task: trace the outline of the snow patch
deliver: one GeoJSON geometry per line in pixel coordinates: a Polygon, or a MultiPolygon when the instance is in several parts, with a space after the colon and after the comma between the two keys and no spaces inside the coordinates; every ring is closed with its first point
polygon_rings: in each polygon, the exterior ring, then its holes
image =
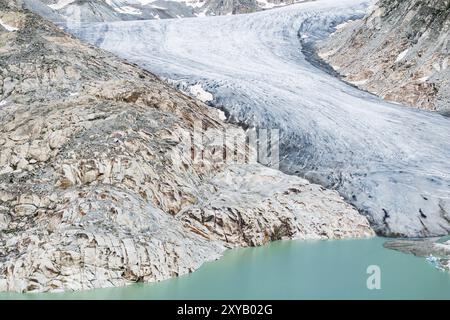
{"type": "Polygon", "coordinates": [[[3,106],[4,106],[8,103],[7,102],[6,100],[2,100],[4,101],[0,101],[0,107],[3,106]]]}
{"type": "Polygon", "coordinates": [[[151,8],[156,9],[163,10],[167,10],[167,8],[155,5],[150,5],[151,8]]]}
{"type": "Polygon", "coordinates": [[[395,61],[395,63],[397,63],[401,61],[405,58],[409,51],[409,48],[400,53],[395,61]]]}
{"type": "Polygon", "coordinates": [[[221,121],[225,121],[227,118],[225,114],[225,112],[221,111],[223,110],[217,109],[218,115],[218,117],[221,121]]]}
{"type": "Polygon", "coordinates": [[[270,9],[276,6],[276,4],[275,3],[271,3],[266,0],[258,0],[257,3],[261,8],[266,9],[270,9]]]}
{"type": "Polygon", "coordinates": [[[152,17],[155,19],[160,19],[160,18],[159,14],[157,14],[151,13],[152,17]]]}
{"type": "Polygon", "coordinates": [[[61,0],[56,3],[57,4],[51,4],[47,6],[54,10],[59,10],[72,3],[76,1],[77,0],[61,0]]]}
{"type": "Polygon", "coordinates": [[[195,0],[193,1],[177,1],[180,2],[186,3],[184,4],[193,8],[199,8],[203,7],[205,3],[204,1],[199,1],[195,0]]]}
{"type": "Polygon", "coordinates": [[[195,84],[197,85],[192,86],[189,88],[189,92],[198,99],[203,102],[205,102],[212,101],[214,98],[212,94],[204,90],[202,86],[199,84],[195,84]]]}
{"type": "Polygon", "coordinates": [[[8,24],[4,22],[0,19],[0,25],[2,25],[7,31],[11,32],[19,30],[19,29],[8,24]]]}
{"type": "MultiPolygon", "coordinates": [[[[171,1],[184,4],[185,5],[194,8],[198,8],[202,7],[205,3],[204,1],[194,0],[171,0],[171,1]]],[[[146,6],[154,2],[159,1],[157,0],[137,0],[141,5],[146,6]]],[[[153,8],[158,7],[152,5],[153,8]]]]}
{"type": "Polygon", "coordinates": [[[121,6],[123,7],[118,7],[114,8],[114,10],[120,13],[124,14],[137,15],[141,15],[142,13],[142,11],[136,8],[134,8],[130,6],[121,6]]]}

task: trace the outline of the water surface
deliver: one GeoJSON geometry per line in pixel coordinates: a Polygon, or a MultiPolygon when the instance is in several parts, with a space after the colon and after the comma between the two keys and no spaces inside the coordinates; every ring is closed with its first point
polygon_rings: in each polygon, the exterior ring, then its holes
{"type": "Polygon", "coordinates": [[[276,242],[264,247],[232,250],[228,251],[222,259],[204,265],[197,271],[189,275],[154,284],[138,284],[120,288],[102,289],[80,292],[33,294],[0,294],[0,299],[450,299],[450,273],[438,271],[424,259],[383,248],[383,237],[364,240],[312,241],[286,241],[276,242]],[[368,290],[366,283],[368,276],[366,270],[369,265],[378,265],[381,270],[381,290],[368,290]]]}

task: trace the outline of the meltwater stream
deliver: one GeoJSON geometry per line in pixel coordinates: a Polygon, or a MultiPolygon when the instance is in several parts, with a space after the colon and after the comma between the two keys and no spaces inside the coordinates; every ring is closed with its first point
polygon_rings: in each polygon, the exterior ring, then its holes
{"type": "Polygon", "coordinates": [[[192,274],[153,284],[138,284],[120,288],[101,289],[77,292],[26,294],[0,293],[0,299],[450,299],[450,276],[448,272],[438,271],[424,259],[383,248],[383,237],[363,240],[311,241],[282,241],[258,248],[238,249],[229,251],[220,260],[206,264],[192,274]],[[367,286],[368,273],[367,268],[374,265],[380,268],[380,289],[369,290],[367,286]]]}
{"type": "Polygon", "coordinates": [[[335,25],[347,19],[362,16],[373,1],[365,0],[319,0],[267,11],[244,15],[151,21],[123,22],[86,25],[69,24],[68,29],[78,37],[139,65],[160,76],[186,86],[200,85],[214,96],[213,105],[222,107],[229,113],[231,121],[261,128],[280,129],[281,160],[280,167],[284,172],[301,175],[312,181],[337,190],[363,213],[368,215],[377,231],[389,235],[422,236],[445,235],[450,232],[450,119],[434,113],[415,110],[385,102],[346,84],[309,63],[303,54],[301,41],[323,36],[335,25]]]}

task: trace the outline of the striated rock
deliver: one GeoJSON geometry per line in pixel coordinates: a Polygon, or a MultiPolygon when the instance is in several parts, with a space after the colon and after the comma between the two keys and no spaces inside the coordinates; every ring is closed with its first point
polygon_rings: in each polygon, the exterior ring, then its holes
{"type": "Polygon", "coordinates": [[[332,37],[319,46],[319,54],[326,61],[349,82],[363,89],[373,93],[387,100],[429,110],[434,110],[445,113],[450,112],[450,74],[449,63],[450,47],[449,43],[450,35],[450,0],[380,0],[372,9],[370,14],[361,20],[352,21],[339,27],[332,37]]]}
{"type": "Polygon", "coordinates": [[[450,256],[450,242],[439,243],[432,239],[426,239],[424,240],[399,240],[389,241],[384,244],[384,247],[406,253],[413,254],[417,256],[425,257],[430,255],[430,254],[438,256],[450,256]]]}
{"type": "Polygon", "coordinates": [[[368,236],[372,235],[372,230],[368,228],[364,217],[355,213],[353,207],[339,200],[337,192],[325,189],[317,185],[313,185],[301,178],[284,175],[278,171],[264,167],[259,166],[231,166],[213,178],[207,186],[215,190],[206,201],[198,205],[192,206],[180,213],[181,219],[194,227],[197,233],[237,246],[257,246],[262,245],[270,241],[293,238],[302,239],[334,239],[358,237],[362,235],[368,236]],[[349,226],[357,226],[357,230],[352,230],[349,226]]]}
{"type": "Polygon", "coordinates": [[[450,270],[450,241],[441,241],[434,239],[427,239],[423,240],[399,240],[389,241],[384,244],[385,249],[386,248],[421,257],[426,257],[429,262],[439,270],[450,270]]]}
{"type": "Polygon", "coordinates": [[[215,111],[160,82],[156,77],[111,55],[75,40],[51,24],[26,11],[15,1],[0,1],[0,15],[16,15],[20,17],[19,32],[0,31],[0,39],[5,42],[0,53],[0,101],[8,101],[0,110],[0,291],[45,291],[78,290],[125,285],[130,283],[159,281],[194,271],[204,263],[218,258],[228,247],[261,245],[276,239],[307,238],[322,239],[372,236],[373,232],[366,219],[334,192],[242,159],[254,159],[254,150],[227,138],[238,133],[245,135],[244,130],[222,122],[215,111]],[[195,130],[199,125],[208,132],[204,139],[195,139],[195,130]],[[222,147],[234,156],[227,158],[217,156],[222,147]],[[225,137],[225,141],[216,145],[208,137],[225,137]]]}

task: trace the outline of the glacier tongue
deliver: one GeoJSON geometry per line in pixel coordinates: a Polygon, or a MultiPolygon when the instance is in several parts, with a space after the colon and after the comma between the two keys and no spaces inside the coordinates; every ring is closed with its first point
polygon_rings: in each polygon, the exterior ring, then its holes
{"type": "Polygon", "coordinates": [[[354,0],[324,0],[304,3],[283,8],[245,15],[152,21],[106,23],[87,25],[70,30],[79,37],[140,65],[162,77],[183,81],[192,85],[198,84],[214,97],[214,104],[225,109],[232,121],[252,126],[280,129],[281,157],[281,169],[288,173],[300,175],[327,187],[336,189],[363,213],[369,216],[376,230],[386,235],[425,236],[448,234],[450,227],[450,119],[437,114],[415,110],[386,103],[367,93],[361,92],[311,65],[302,53],[300,40],[325,32],[331,25],[336,25],[363,12],[372,1],[354,0]]]}

